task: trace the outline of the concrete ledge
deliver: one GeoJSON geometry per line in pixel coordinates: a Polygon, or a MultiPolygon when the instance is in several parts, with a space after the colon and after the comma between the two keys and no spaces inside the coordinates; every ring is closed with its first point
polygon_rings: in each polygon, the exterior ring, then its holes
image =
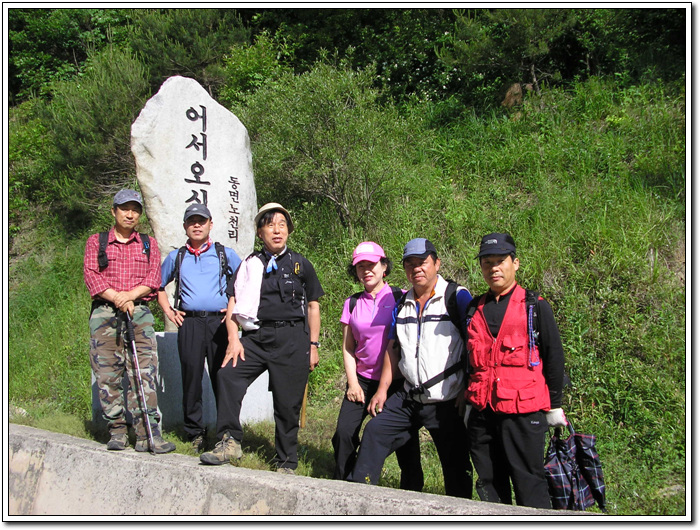
{"type": "Polygon", "coordinates": [[[9,516],[44,515],[84,516],[91,515],[186,515],[333,516],[343,515],[372,516],[561,516],[561,512],[492,504],[437,495],[410,492],[388,488],[239,468],[229,465],[215,467],[200,465],[197,458],[178,454],[156,455],[137,453],[132,449],[119,452],[106,451],[104,444],[15,424],[9,424],[8,463],[9,516]]]}

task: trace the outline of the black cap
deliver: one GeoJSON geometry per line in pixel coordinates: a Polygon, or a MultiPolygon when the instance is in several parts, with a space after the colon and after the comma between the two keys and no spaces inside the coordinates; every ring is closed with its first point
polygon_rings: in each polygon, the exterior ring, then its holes
{"type": "Polygon", "coordinates": [[[187,221],[188,218],[195,215],[198,215],[207,219],[211,219],[211,214],[208,208],[204,204],[198,203],[193,203],[188,206],[185,212],[183,221],[187,221]]]}
{"type": "Polygon", "coordinates": [[[491,233],[482,238],[479,252],[476,257],[477,259],[488,255],[498,255],[515,254],[516,253],[516,249],[514,241],[511,235],[507,233],[491,233]]]}

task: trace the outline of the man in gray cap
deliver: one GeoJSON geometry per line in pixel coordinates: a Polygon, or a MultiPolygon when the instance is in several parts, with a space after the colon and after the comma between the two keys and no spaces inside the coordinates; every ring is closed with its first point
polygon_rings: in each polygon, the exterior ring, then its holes
{"type": "Polygon", "coordinates": [[[216,399],[216,375],[222,363],[228,343],[227,329],[224,320],[228,299],[226,292],[227,283],[242,261],[234,250],[212,241],[210,234],[213,224],[210,211],[204,204],[194,203],[185,208],[183,227],[188,238],[185,245],[169,253],[161,267],[162,282],[158,294],[158,301],[166,317],[178,327],[178,348],[181,366],[183,395],[184,429],[195,451],[203,452],[206,442],[206,431],[203,418],[202,395],[202,382],[205,360],[216,399]],[[175,281],[176,288],[172,307],[164,289],[171,281],[175,281]]]}
{"type": "Polygon", "coordinates": [[[472,490],[471,467],[469,461],[467,432],[460,412],[463,399],[465,372],[465,349],[463,337],[463,327],[467,307],[472,298],[467,289],[443,278],[438,273],[441,263],[434,245],[425,238],[416,238],[406,244],[403,255],[403,268],[412,287],[396,305],[381,377],[378,389],[371,400],[368,409],[373,417],[365,427],[356,464],[350,480],[357,482],[377,484],[386,457],[409,440],[412,432],[424,426],[431,434],[442,465],[446,494],[470,499],[472,490]],[[401,376],[405,378],[404,388],[387,397],[387,391],[393,379],[401,376]]]}
{"type": "Polygon", "coordinates": [[[159,249],[156,240],[135,231],[143,208],[142,196],[135,191],[124,189],[115,194],[111,211],[116,223],[110,231],[92,235],[87,240],[84,261],[84,281],[93,300],[89,324],[91,334],[90,361],[99,391],[100,403],[110,434],[107,450],[125,450],[129,444],[122,385],[123,374],[128,371],[130,384],[127,394],[127,406],[134,419],[133,426],[137,437],[135,449],[141,452],[149,450],[146,425],[143,420],[129,346],[122,336],[128,313],[133,321],[135,341],[147,408],[147,413],[153,436],[154,446],[152,450],[157,453],[165,453],[175,450],[175,445],[162,439],[158,424],[160,419],[157,406],[156,383],[158,360],[153,318],[147,303],[154,299],[161,282],[159,249]]]}
{"type": "Polygon", "coordinates": [[[489,287],[487,292],[473,301],[468,308],[467,333],[470,370],[466,398],[473,408],[468,417],[472,461],[478,476],[476,488],[481,500],[511,504],[511,482],[517,505],[540,508],[552,508],[543,463],[545,437],[548,427],[562,427],[568,424],[561,406],[564,368],[563,350],[559,333],[550,305],[536,294],[517,285],[516,274],[520,264],[513,238],[507,233],[492,233],[483,236],[477,257],[484,278],[489,287]]]}

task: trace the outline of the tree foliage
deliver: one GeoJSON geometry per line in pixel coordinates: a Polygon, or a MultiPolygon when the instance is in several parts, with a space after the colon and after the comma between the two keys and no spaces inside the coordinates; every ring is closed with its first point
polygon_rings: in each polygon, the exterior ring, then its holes
{"type": "Polygon", "coordinates": [[[108,195],[134,176],[134,163],[130,148],[130,128],[149,95],[146,71],[130,52],[110,46],[102,51],[90,56],[79,83],[65,81],[57,85],[54,98],[44,115],[45,128],[51,132],[51,139],[56,151],[52,164],[61,178],[57,179],[56,196],[75,208],[84,209],[86,204],[93,203],[103,195],[108,195]]]}
{"type": "MultiPolygon", "coordinates": [[[[116,186],[132,173],[128,125],[146,99],[172,74],[194,77],[224,104],[239,106],[258,91],[274,86],[280,78],[311,72],[320,58],[341,62],[369,79],[380,103],[400,109],[403,116],[419,116],[437,127],[458,119],[464,112],[492,107],[499,102],[503,88],[513,83],[570,84],[590,76],[614,74],[628,86],[640,79],[677,79],[685,72],[685,9],[481,9],[465,11],[427,9],[12,9],[8,13],[10,104],[14,104],[36,95],[46,102],[47,116],[40,124],[47,132],[44,149],[34,154],[41,163],[27,163],[13,154],[17,190],[27,198],[65,197],[70,202],[79,195],[70,183],[77,183],[92,196],[116,186]],[[59,193],[51,195],[44,173],[51,166],[59,193]],[[96,186],[85,185],[95,179],[96,186]]],[[[18,120],[13,126],[13,135],[28,126],[25,137],[36,138],[33,120],[18,120]]],[[[338,199],[339,213],[351,203],[338,199]]],[[[344,212],[340,222],[353,226],[344,212]]],[[[308,87],[311,97],[320,90],[308,87]]],[[[268,117],[270,128],[277,123],[268,117]]]]}
{"type": "MultiPolygon", "coordinates": [[[[478,98],[494,98],[504,87],[514,83],[529,83],[539,93],[541,83],[546,80],[550,85],[569,84],[576,80],[593,76],[625,72],[627,79],[638,79],[649,71],[678,77],[684,67],[684,37],[685,11],[676,9],[478,9],[459,12],[450,40],[440,48],[439,56],[442,60],[458,68],[470,88],[469,92],[478,94],[478,98]]],[[[474,104],[474,97],[466,99],[474,104]]]]}
{"type": "Polygon", "coordinates": [[[395,101],[404,101],[413,94],[422,99],[439,99],[457,90],[461,82],[452,68],[438,60],[435,49],[446,39],[454,21],[452,10],[437,9],[281,9],[241,10],[241,14],[256,32],[269,32],[279,47],[286,51],[286,63],[299,72],[308,71],[319,59],[329,55],[337,55],[345,59],[353,67],[359,69],[373,65],[376,75],[372,84],[386,97],[391,97],[395,101]]]}
{"type": "Polygon", "coordinates": [[[179,75],[194,78],[214,95],[216,90],[225,80],[222,62],[224,56],[232,46],[250,42],[250,33],[242,24],[234,9],[156,9],[154,10],[135,10],[133,28],[129,42],[149,71],[151,87],[155,90],[170,76],[179,75]]]}
{"type": "Polygon", "coordinates": [[[284,55],[267,34],[258,35],[253,45],[234,45],[223,58],[223,72],[227,82],[219,89],[219,100],[224,104],[230,106],[240,103],[246,96],[252,94],[266,83],[275,82],[289,68],[284,66],[281,60],[284,55]]]}
{"type": "Polygon", "coordinates": [[[23,9],[13,8],[8,10],[8,46],[9,99],[11,104],[22,102],[32,96],[45,96],[50,94],[53,83],[71,78],[80,72],[90,51],[102,49],[110,41],[116,43],[123,42],[129,17],[129,10],[119,9],[23,9]]]}
{"type": "Polygon", "coordinates": [[[441,56],[448,63],[460,65],[472,79],[483,79],[488,84],[515,82],[529,82],[539,93],[539,80],[545,77],[561,78],[558,66],[552,59],[551,54],[552,45],[573,25],[574,16],[572,10],[520,9],[507,9],[485,10],[460,14],[456,24],[451,48],[443,48],[441,56]]]}
{"type": "Polygon", "coordinates": [[[238,113],[249,130],[254,151],[256,185],[260,196],[270,200],[303,199],[309,201],[327,201],[335,210],[342,225],[351,235],[361,228],[366,228],[377,214],[376,206],[386,200],[386,192],[399,185],[411,139],[410,127],[398,115],[394,109],[383,107],[378,103],[378,92],[371,87],[373,76],[372,69],[357,72],[347,68],[337,68],[325,63],[319,63],[309,72],[299,75],[287,72],[277,82],[263,87],[245,100],[238,113]]]}
{"type": "Polygon", "coordinates": [[[579,47],[585,55],[586,71],[593,75],[620,74],[631,82],[646,79],[654,79],[658,76],[666,81],[676,79],[683,76],[685,71],[686,45],[686,10],[676,8],[666,9],[652,8],[650,9],[611,9],[579,10],[577,23],[569,41],[575,42],[574,46],[579,47]]]}

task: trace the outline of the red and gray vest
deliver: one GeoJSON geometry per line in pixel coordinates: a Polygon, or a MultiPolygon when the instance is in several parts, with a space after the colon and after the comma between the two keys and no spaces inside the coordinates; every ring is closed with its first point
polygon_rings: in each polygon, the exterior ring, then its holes
{"type": "Polygon", "coordinates": [[[497,337],[493,338],[483,313],[486,296],[482,296],[478,303],[478,307],[467,328],[467,346],[471,369],[466,396],[475,408],[482,411],[489,404],[494,411],[508,414],[527,413],[550,409],[549,391],[543,374],[538,346],[531,350],[529,341],[525,290],[517,284],[512,293],[497,337]]]}

